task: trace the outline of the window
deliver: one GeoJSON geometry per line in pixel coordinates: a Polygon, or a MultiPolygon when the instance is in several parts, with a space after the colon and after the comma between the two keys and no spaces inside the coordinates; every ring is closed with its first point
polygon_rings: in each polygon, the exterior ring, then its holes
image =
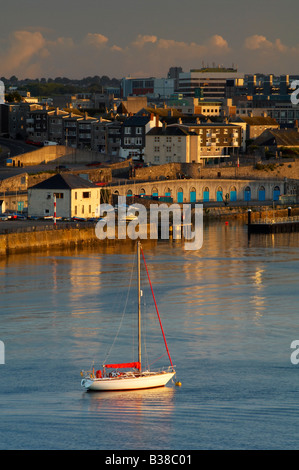
{"type": "Polygon", "coordinates": [[[142,134],[142,128],[140,127],[136,127],[136,134],[142,134]]]}
{"type": "Polygon", "coordinates": [[[154,152],[159,152],[160,151],[160,147],[158,146],[154,146],[154,152]]]}
{"type": "Polygon", "coordinates": [[[82,197],[85,198],[90,198],[91,196],[91,192],[83,192],[83,193],[82,197]]]}
{"type": "Polygon", "coordinates": [[[82,214],[84,214],[84,205],[82,205],[82,214]]]}
{"type": "Polygon", "coordinates": [[[131,134],[131,127],[125,127],[124,132],[126,134],[131,134]]]}
{"type": "Polygon", "coordinates": [[[154,138],[154,142],[159,142],[160,141],[160,137],[159,136],[155,136],[154,138]]]}
{"type": "Polygon", "coordinates": [[[63,199],[64,195],[63,193],[54,193],[54,194],[56,197],[56,199],[63,199]]]}

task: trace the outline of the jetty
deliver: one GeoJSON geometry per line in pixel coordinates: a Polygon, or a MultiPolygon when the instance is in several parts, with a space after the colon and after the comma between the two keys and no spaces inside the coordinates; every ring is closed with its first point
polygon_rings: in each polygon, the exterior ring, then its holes
{"type": "Polygon", "coordinates": [[[248,210],[248,233],[262,233],[267,234],[282,233],[299,232],[299,215],[291,216],[291,208],[288,208],[288,217],[268,217],[251,221],[251,209],[248,210]]]}

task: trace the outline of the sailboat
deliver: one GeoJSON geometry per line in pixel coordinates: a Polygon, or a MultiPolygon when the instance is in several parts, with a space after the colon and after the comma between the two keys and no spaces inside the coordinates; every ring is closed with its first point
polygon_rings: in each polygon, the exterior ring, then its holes
{"type": "Polygon", "coordinates": [[[112,391],[135,390],[146,389],[165,386],[174,376],[176,372],[172,362],[162,325],[146,263],[140,241],[137,241],[137,271],[138,285],[137,284],[138,293],[138,360],[133,362],[126,362],[110,364],[103,364],[102,370],[93,371],[85,373],[82,370],[81,374],[84,378],[81,381],[82,388],[87,391],[112,391]],[[151,290],[158,317],[161,330],[170,363],[169,368],[153,371],[148,369],[143,370],[142,366],[141,347],[141,299],[140,276],[140,267],[141,253],[142,256],[151,290]]]}

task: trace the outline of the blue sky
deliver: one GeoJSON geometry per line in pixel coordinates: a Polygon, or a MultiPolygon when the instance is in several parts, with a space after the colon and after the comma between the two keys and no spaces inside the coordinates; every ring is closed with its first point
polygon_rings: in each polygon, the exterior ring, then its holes
{"type": "Polygon", "coordinates": [[[299,74],[299,32],[298,24],[299,2],[295,0],[250,0],[213,0],[209,1],[193,0],[153,0],[149,1],[123,0],[71,0],[53,0],[45,2],[41,0],[11,0],[1,7],[0,24],[0,76],[8,77],[15,75],[20,78],[32,78],[66,76],[72,78],[81,78],[90,75],[105,75],[118,78],[126,76],[148,76],[165,77],[170,66],[180,66],[186,71],[206,65],[237,65],[240,72],[249,73],[299,74]]]}

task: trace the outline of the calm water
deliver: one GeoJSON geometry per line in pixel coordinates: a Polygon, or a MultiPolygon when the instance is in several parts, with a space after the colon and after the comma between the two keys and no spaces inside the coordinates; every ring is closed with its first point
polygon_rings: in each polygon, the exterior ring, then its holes
{"type": "MultiPolygon", "coordinates": [[[[131,360],[131,344],[128,351],[127,345],[132,326],[130,311],[134,310],[135,300],[127,290],[131,277],[133,246],[124,244],[108,248],[20,255],[0,260],[0,289],[1,295],[0,338],[5,344],[5,365],[0,365],[0,449],[84,449],[119,450],[258,449],[298,449],[299,427],[299,367],[290,362],[290,343],[299,337],[299,234],[255,235],[248,241],[246,227],[240,224],[218,222],[205,226],[203,247],[199,252],[185,251],[181,242],[144,243],[144,248],[170,351],[182,387],[177,387],[171,383],[169,387],[150,391],[100,394],[82,392],[80,371],[102,362],[119,327],[127,297],[129,320],[114,348],[118,357],[111,355],[111,361],[131,360]]],[[[154,342],[155,351],[149,362],[160,356],[161,336],[157,336],[150,301],[143,300],[150,316],[146,336],[154,342]]]]}

